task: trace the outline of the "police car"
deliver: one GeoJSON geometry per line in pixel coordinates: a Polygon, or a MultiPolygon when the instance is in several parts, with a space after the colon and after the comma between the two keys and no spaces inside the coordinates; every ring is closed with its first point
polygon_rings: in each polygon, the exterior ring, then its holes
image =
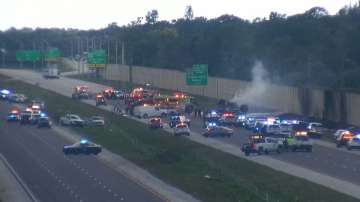
{"type": "Polygon", "coordinates": [[[15,109],[11,110],[8,114],[7,119],[8,122],[19,121],[20,119],[20,115],[19,110],[15,109]]]}
{"type": "Polygon", "coordinates": [[[102,147],[101,146],[91,142],[87,140],[80,140],[80,141],[72,145],[67,145],[63,146],[63,152],[65,155],[74,154],[74,155],[81,154],[88,154],[86,155],[92,154],[96,155],[100,153],[102,151],[102,147]]]}
{"type": "Polygon", "coordinates": [[[306,131],[296,131],[294,135],[290,136],[287,140],[287,145],[290,150],[294,152],[299,150],[311,152],[313,147],[313,144],[308,135],[308,132],[306,131]]]}
{"type": "Polygon", "coordinates": [[[354,136],[346,143],[346,148],[349,150],[356,149],[360,149],[360,134],[358,134],[354,136]]]}
{"type": "Polygon", "coordinates": [[[231,112],[224,112],[219,119],[220,124],[223,125],[235,125],[236,121],[236,119],[233,113],[231,112]]]}
{"type": "Polygon", "coordinates": [[[6,100],[9,99],[10,95],[11,97],[11,92],[10,91],[6,89],[2,89],[0,92],[0,99],[6,100]]]}
{"type": "Polygon", "coordinates": [[[203,136],[206,137],[218,137],[216,136],[225,137],[231,137],[233,134],[233,129],[229,128],[225,126],[221,126],[216,123],[214,123],[210,122],[206,128],[205,133],[203,133],[203,136]]]}
{"type": "Polygon", "coordinates": [[[51,128],[52,124],[52,121],[51,123],[50,119],[45,113],[41,113],[40,116],[40,117],[37,122],[37,127],[40,128],[46,127],[47,128],[51,128]]]}
{"type": "Polygon", "coordinates": [[[214,110],[211,110],[205,115],[204,120],[204,126],[202,127],[207,128],[209,124],[214,124],[219,125],[220,121],[220,116],[218,111],[214,110]]]}

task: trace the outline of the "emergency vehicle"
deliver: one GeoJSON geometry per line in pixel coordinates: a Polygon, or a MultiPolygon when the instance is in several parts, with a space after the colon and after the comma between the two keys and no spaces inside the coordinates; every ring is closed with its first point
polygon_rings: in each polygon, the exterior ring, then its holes
{"type": "Polygon", "coordinates": [[[104,95],[102,93],[98,93],[98,95],[97,93],[95,98],[96,104],[96,106],[103,105],[107,105],[106,102],[104,95]]]}
{"type": "Polygon", "coordinates": [[[350,131],[346,131],[342,133],[338,136],[337,135],[336,142],[336,146],[338,147],[345,146],[349,140],[350,141],[353,137],[353,135],[350,131]]]}
{"type": "Polygon", "coordinates": [[[90,98],[89,89],[87,86],[83,85],[79,85],[79,86],[74,87],[72,95],[73,100],[74,99],[88,99],[90,98]]]}

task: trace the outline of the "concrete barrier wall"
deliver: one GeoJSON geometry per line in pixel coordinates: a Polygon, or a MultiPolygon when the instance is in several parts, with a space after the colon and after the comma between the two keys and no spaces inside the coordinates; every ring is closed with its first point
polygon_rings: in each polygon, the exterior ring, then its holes
{"type": "MultiPolygon", "coordinates": [[[[251,88],[254,88],[250,82],[212,77],[208,77],[208,86],[188,86],[185,82],[185,73],[183,72],[165,69],[150,68],[137,66],[132,67],[133,82],[141,84],[147,83],[151,83],[155,86],[172,90],[177,90],[187,92],[192,94],[205,96],[215,98],[232,99],[236,93],[241,95],[251,88]]],[[[263,94],[259,95],[249,102],[254,102],[260,105],[266,105],[266,106],[277,110],[289,112],[300,113],[301,109],[299,102],[297,88],[273,85],[269,85],[263,94]]],[[[106,79],[111,80],[116,80],[129,81],[129,67],[122,65],[112,65],[107,65],[106,74],[106,79]]]]}
{"type": "MultiPolygon", "coordinates": [[[[325,91],[316,89],[310,89],[307,94],[303,94],[303,90],[295,87],[273,85],[268,85],[265,92],[257,98],[256,97],[251,101],[265,107],[280,111],[304,114],[304,95],[308,103],[308,115],[320,118],[324,118],[335,121],[344,121],[341,116],[342,112],[339,93],[333,92],[331,97],[332,102],[325,104],[327,98],[325,91]]],[[[171,90],[177,90],[187,92],[192,94],[205,96],[215,98],[232,99],[237,94],[243,95],[247,91],[253,87],[250,82],[212,77],[208,77],[208,85],[204,87],[198,86],[188,86],[185,82],[185,73],[181,71],[133,66],[133,82],[141,84],[147,83],[151,83],[155,86],[171,90]]],[[[360,125],[360,106],[360,95],[351,93],[346,93],[346,119],[349,124],[360,125]]],[[[104,75],[107,80],[114,80],[129,81],[129,66],[123,65],[108,64],[104,75]]],[[[77,62],[70,61],[68,63],[73,65],[76,69],[77,62]]]]}
{"type": "Polygon", "coordinates": [[[360,125],[360,107],[358,107],[360,104],[360,96],[359,94],[349,93],[345,96],[347,96],[346,101],[347,99],[347,105],[346,103],[347,109],[347,118],[348,123],[356,125],[360,125]]]}

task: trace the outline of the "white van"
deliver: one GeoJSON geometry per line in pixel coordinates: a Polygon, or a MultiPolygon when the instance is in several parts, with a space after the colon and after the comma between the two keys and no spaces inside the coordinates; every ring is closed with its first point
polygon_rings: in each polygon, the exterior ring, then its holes
{"type": "Polygon", "coordinates": [[[134,116],[141,118],[156,117],[163,117],[167,115],[167,110],[165,109],[161,109],[158,107],[150,105],[151,106],[139,106],[135,107],[133,112],[134,116]]]}

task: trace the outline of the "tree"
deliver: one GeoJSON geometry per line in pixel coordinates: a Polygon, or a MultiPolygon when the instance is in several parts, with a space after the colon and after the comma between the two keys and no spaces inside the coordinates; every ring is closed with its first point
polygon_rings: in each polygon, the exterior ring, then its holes
{"type": "Polygon", "coordinates": [[[156,10],[153,10],[149,11],[145,17],[147,25],[148,24],[155,24],[157,22],[158,16],[158,11],[156,10]]]}
{"type": "Polygon", "coordinates": [[[269,20],[272,21],[272,20],[285,19],[286,17],[286,15],[284,14],[280,14],[276,12],[271,12],[269,16],[269,20]]]}
{"type": "Polygon", "coordinates": [[[194,16],[192,7],[190,6],[192,5],[190,5],[186,7],[185,12],[184,18],[187,20],[193,20],[194,16]]]}

